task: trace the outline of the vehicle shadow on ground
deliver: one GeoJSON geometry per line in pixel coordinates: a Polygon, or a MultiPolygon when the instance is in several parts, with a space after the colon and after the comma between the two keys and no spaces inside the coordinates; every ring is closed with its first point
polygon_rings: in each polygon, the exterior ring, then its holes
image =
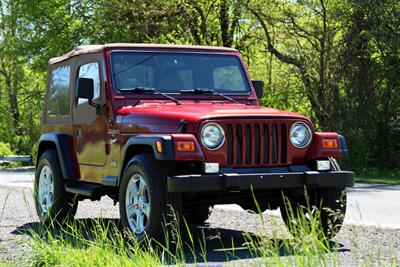
{"type": "MultiPolygon", "coordinates": [[[[233,260],[250,259],[261,257],[263,256],[253,249],[250,249],[248,245],[249,237],[256,243],[263,238],[254,234],[241,231],[221,228],[211,228],[206,222],[205,224],[191,225],[189,227],[190,236],[186,230],[181,235],[185,253],[185,260],[187,264],[194,263],[219,262],[228,262],[233,260]]],[[[75,219],[74,223],[79,226],[77,230],[78,235],[88,241],[96,240],[93,233],[100,224],[105,229],[110,226],[110,238],[113,238],[113,231],[115,231],[115,226],[119,224],[119,219],[75,219]]],[[[67,230],[54,229],[50,230],[38,222],[34,222],[25,224],[16,228],[12,233],[16,235],[26,235],[31,237],[35,235],[40,237],[45,241],[50,231],[52,237],[56,239],[65,239],[71,238],[67,230]]],[[[285,239],[271,239],[270,242],[275,242],[280,249],[280,256],[288,256],[293,255],[293,248],[284,247],[285,239]]],[[[330,241],[331,251],[342,252],[351,251],[345,248],[342,244],[330,241]]],[[[82,240],[76,242],[81,248],[82,246],[82,240]]],[[[70,244],[74,245],[73,241],[76,237],[72,237],[70,244]]]]}

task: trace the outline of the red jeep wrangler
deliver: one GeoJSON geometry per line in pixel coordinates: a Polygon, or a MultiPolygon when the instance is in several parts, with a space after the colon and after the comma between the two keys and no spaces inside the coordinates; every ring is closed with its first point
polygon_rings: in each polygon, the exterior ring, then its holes
{"type": "Polygon", "coordinates": [[[285,222],[289,223],[289,211],[284,204],[282,195],[287,196],[295,211],[307,212],[300,207],[305,204],[304,190],[309,193],[311,203],[322,206],[321,223],[326,234],[332,237],[339,229],[344,216],[331,216],[325,207],[345,215],[345,202],[339,202],[340,197],[345,195],[345,188],[354,185],[354,173],[340,170],[335,160],[347,153],[344,137],[335,133],[316,132],[312,123],[308,118],[297,114],[259,106],[258,100],[262,95],[262,81],[251,81],[238,51],[230,48],[193,46],[130,44],[84,45],[62,56],[50,60],[44,110],[42,117],[35,181],[36,208],[41,221],[47,223],[53,220],[60,222],[74,217],[79,200],[88,199],[97,200],[106,194],[119,203],[121,227],[135,234],[138,241],[147,236],[159,239],[163,234],[162,224],[171,205],[179,215],[184,215],[187,221],[197,223],[205,221],[208,217],[211,206],[215,204],[236,203],[247,209],[256,210],[253,195],[257,200],[261,210],[280,208],[285,222]]]}

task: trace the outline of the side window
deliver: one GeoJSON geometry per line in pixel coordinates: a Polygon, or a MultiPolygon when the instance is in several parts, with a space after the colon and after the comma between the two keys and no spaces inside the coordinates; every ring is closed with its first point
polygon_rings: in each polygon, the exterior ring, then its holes
{"type": "Polygon", "coordinates": [[[50,94],[48,100],[47,111],[48,115],[70,115],[70,65],[58,67],[53,69],[51,73],[50,94]]]}
{"type": "MultiPolygon", "coordinates": [[[[93,99],[98,99],[100,96],[100,83],[99,70],[99,66],[97,62],[93,62],[93,63],[84,64],[79,67],[78,77],[77,82],[79,78],[90,78],[94,80],[94,95],[93,99]]],[[[88,102],[87,99],[83,99],[79,98],[76,105],[80,105],[88,102]]],[[[77,87],[76,85],[76,89],[77,91],[77,87]]],[[[76,90],[75,93],[77,93],[76,90]]]]}
{"type": "Polygon", "coordinates": [[[214,86],[216,89],[220,89],[230,91],[236,91],[241,92],[245,91],[245,87],[243,79],[241,75],[241,71],[239,70],[237,66],[222,66],[224,67],[219,67],[214,69],[213,74],[214,86]]]}

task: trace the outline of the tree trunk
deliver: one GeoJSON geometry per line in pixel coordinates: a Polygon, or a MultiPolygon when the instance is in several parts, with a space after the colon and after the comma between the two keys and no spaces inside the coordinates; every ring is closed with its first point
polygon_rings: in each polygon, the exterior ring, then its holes
{"type": "Polygon", "coordinates": [[[8,101],[9,106],[11,113],[12,129],[12,133],[17,135],[21,135],[21,131],[19,123],[20,117],[17,95],[16,81],[13,82],[12,79],[10,72],[5,65],[4,61],[2,61],[1,64],[1,73],[4,77],[5,81],[5,90],[7,91],[8,101]]]}

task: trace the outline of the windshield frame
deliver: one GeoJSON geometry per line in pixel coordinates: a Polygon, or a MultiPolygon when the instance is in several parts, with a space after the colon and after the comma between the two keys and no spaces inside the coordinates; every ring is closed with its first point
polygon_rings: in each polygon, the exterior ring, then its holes
{"type": "MultiPolygon", "coordinates": [[[[241,75],[243,79],[244,85],[249,90],[246,92],[219,92],[225,95],[234,96],[250,97],[253,93],[253,88],[249,77],[246,69],[243,64],[243,62],[238,54],[234,53],[227,53],[224,51],[219,52],[217,51],[206,51],[208,52],[200,51],[190,51],[162,50],[158,49],[154,50],[120,49],[114,49],[109,52],[109,63],[111,83],[112,91],[117,94],[123,96],[128,96],[149,95],[149,93],[142,93],[126,92],[122,92],[116,88],[115,84],[113,64],[113,53],[150,53],[163,54],[161,53],[170,54],[183,54],[206,55],[228,56],[235,57],[238,61],[238,65],[241,75]]],[[[188,98],[189,94],[183,94],[179,92],[162,92],[166,94],[174,95],[174,97],[181,96],[184,98],[188,98]]],[[[202,98],[206,95],[200,95],[192,94],[190,98],[202,98]]],[[[205,98],[210,98],[211,95],[209,95],[205,98]]]]}

